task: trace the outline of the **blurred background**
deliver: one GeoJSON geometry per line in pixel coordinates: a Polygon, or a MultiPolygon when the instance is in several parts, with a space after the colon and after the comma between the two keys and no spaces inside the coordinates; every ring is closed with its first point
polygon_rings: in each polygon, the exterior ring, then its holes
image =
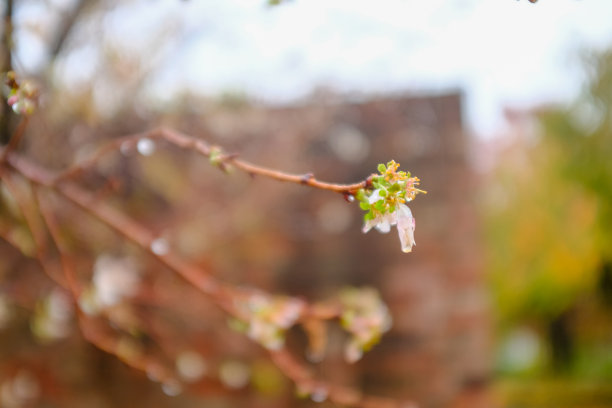
{"type": "MultiPolygon", "coordinates": [[[[2,72],[13,70],[39,87],[39,105],[29,124],[21,153],[52,169],[63,169],[115,137],[164,125],[219,145],[249,161],[294,173],[314,172],[318,179],[346,183],[361,180],[391,158],[420,178],[425,191],[411,206],[417,224],[415,252],[402,254],[395,234],[361,233],[362,211],[334,194],[239,174],[224,175],[200,157],[160,142],[139,146],[136,152],[109,155],[81,179],[81,183],[147,226],[170,248],[228,282],[321,301],[347,286],[377,287],[393,316],[393,329],[356,365],[342,361],[343,333],[331,329],[326,357],[314,366],[321,376],[375,395],[414,399],[423,407],[612,407],[612,26],[609,0],[496,0],[390,0],[381,4],[358,0],[225,1],[199,0],[3,0],[2,72]]],[[[194,289],[80,211],[51,198],[83,284],[116,300],[103,307],[109,331],[119,338],[121,356],[152,355],[176,369],[184,385],[163,387],[86,342],[78,330],[69,298],[46,278],[35,260],[32,239],[9,191],[2,185],[0,211],[0,407],[260,407],[311,406],[316,402],[295,399],[295,390],[258,347],[233,330],[225,317],[194,289]]],[[[0,131],[5,142],[19,120],[4,103],[0,131]]],[[[303,355],[305,334],[295,330],[288,345],[303,355]]]]}

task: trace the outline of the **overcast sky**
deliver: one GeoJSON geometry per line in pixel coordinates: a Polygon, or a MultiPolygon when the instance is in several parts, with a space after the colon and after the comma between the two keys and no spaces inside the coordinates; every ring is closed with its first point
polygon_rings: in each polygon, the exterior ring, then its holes
{"type": "Polygon", "coordinates": [[[501,113],[504,105],[529,106],[542,102],[567,100],[578,91],[580,83],[580,66],[577,56],[580,49],[612,45],[612,0],[540,0],[535,4],[521,0],[294,0],[273,8],[264,7],[262,1],[244,0],[204,1],[192,0],[185,5],[190,25],[204,27],[182,51],[180,68],[191,87],[208,93],[226,89],[243,90],[251,94],[277,100],[297,98],[309,93],[313,86],[328,86],[343,91],[394,92],[422,92],[461,88],[466,94],[468,124],[478,133],[487,136],[502,125],[501,113]]]}
{"type": "MultiPolygon", "coordinates": [[[[159,94],[167,94],[169,89],[186,88],[192,91],[213,95],[225,91],[243,91],[257,98],[278,102],[298,99],[309,94],[314,87],[328,87],[343,92],[393,93],[428,92],[462,89],[466,96],[466,118],[470,127],[481,136],[492,135],[503,125],[502,110],[504,106],[527,107],[545,102],[566,101],[578,92],[581,78],[577,52],[586,48],[601,48],[612,45],[612,0],[540,0],[535,4],[521,0],[291,0],[278,7],[268,7],[265,0],[134,0],[124,2],[104,19],[105,30],[115,31],[119,41],[138,47],[150,40],[155,28],[172,19],[181,21],[182,39],[167,56],[165,67],[158,76],[159,94]]],[[[77,68],[82,75],[87,72],[87,66],[77,68]]],[[[90,56],[81,60],[94,61],[90,56]]]]}

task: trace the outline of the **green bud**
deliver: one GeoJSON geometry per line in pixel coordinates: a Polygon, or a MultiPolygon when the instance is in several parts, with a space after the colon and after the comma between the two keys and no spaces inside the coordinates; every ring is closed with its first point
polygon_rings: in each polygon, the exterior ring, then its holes
{"type": "Polygon", "coordinates": [[[377,168],[380,173],[382,173],[386,172],[386,167],[385,165],[381,163],[380,165],[379,163],[377,168]]]}
{"type": "Polygon", "coordinates": [[[222,156],[222,152],[220,148],[215,146],[214,146],[210,148],[209,160],[210,162],[213,166],[218,166],[221,164],[222,156]]]}
{"type": "Polygon", "coordinates": [[[362,201],[366,200],[364,189],[360,189],[356,192],[355,196],[358,201],[362,201]]]}

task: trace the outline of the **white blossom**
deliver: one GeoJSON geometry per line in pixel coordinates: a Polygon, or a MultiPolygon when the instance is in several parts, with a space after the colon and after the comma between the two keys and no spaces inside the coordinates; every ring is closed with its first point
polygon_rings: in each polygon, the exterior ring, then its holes
{"type": "MultiPolygon", "coordinates": [[[[362,231],[366,233],[373,227],[382,233],[389,233],[391,226],[397,225],[397,227],[403,253],[404,252],[411,252],[412,248],[415,244],[414,234],[415,228],[415,220],[409,207],[404,204],[399,204],[394,212],[390,213],[380,214],[373,219],[365,221],[362,231]]],[[[377,189],[375,190],[370,197],[370,201],[376,195],[375,199],[371,202],[376,202],[379,198],[377,189]]]]}
{"type": "Polygon", "coordinates": [[[116,258],[111,256],[103,255],[97,259],[94,267],[93,284],[97,301],[104,307],[115,305],[127,297],[134,295],[137,291],[140,283],[140,279],[134,262],[127,258],[116,258]]]}

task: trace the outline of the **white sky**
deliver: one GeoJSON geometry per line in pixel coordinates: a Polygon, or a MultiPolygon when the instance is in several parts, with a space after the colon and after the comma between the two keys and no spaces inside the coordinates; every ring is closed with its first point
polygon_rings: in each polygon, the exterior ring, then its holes
{"type": "Polygon", "coordinates": [[[519,0],[294,0],[275,8],[262,7],[262,1],[244,0],[207,1],[192,0],[187,3],[190,24],[197,29],[205,26],[182,52],[180,68],[190,87],[206,92],[233,89],[270,99],[284,100],[307,95],[314,86],[325,85],[343,91],[391,92],[416,91],[422,92],[461,88],[465,90],[468,124],[480,135],[493,134],[501,125],[503,105],[528,106],[542,102],[566,100],[579,91],[581,67],[576,56],[581,48],[612,46],[612,0],[540,0],[535,4],[519,0]]]}
{"type": "Polygon", "coordinates": [[[581,78],[577,51],[586,48],[612,46],[612,0],[540,0],[535,5],[523,0],[293,0],[279,7],[266,7],[266,0],[136,0],[125,3],[106,18],[105,27],[116,32],[122,42],[127,38],[136,45],[145,43],[156,26],[173,18],[181,22],[184,43],[176,45],[166,57],[167,64],[157,77],[160,95],[175,87],[210,94],[231,90],[242,91],[258,98],[274,101],[287,101],[308,95],[315,86],[327,86],[342,92],[401,93],[463,89],[465,93],[468,125],[481,136],[491,135],[503,125],[501,112],[504,106],[532,106],[539,103],[567,100],[578,91],[581,78]]]}

